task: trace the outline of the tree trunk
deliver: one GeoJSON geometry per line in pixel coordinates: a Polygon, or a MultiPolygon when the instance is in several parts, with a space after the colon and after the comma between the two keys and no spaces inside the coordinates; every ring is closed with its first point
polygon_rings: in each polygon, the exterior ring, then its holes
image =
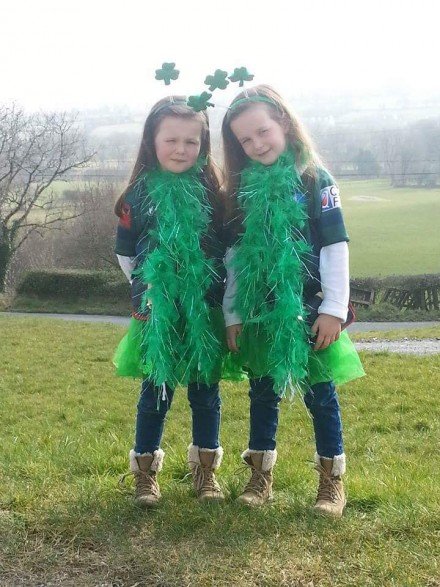
{"type": "Polygon", "coordinates": [[[0,225],[0,293],[4,292],[5,286],[6,276],[12,256],[12,250],[11,243],[9,239],[9,233],[8,229],[0,225]]]}

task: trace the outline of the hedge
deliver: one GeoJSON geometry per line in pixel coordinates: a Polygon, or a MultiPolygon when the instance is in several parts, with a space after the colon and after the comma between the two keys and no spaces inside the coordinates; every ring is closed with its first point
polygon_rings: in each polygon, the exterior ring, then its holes
{"type": "Polygon", "coordinates": [[[419,275],[414,275],[406,276],[392,275],[384,277],[371,277],[355,278],[351,279],[350,284],[352,288],[368,289],[372,289],[376,291],[382,291],[391,288],[397,288],[412,291],[427,287],[440,288],[440,274],[423,274],[419,275]]]}
{"type": "Polygon", "coordinates": [[[42,297],[72,299],[92,297],[104,298],[121,297],[127,297],[129,290],[129,284],[121,272],[92,271],[78,270],[41,270],[27,272],[17,288],[17,293],[42,297]]]}
{"type": "MultiPolygon", "coordinates": [[[[117,272],[73,270],[42,270],[28,272],[19,285],[16,293],[44,297],[60,297],[66,299],[72,299],[92,297],[104,298],[127,297],[129,290],[128,282],[121,272],[117,272]]],[[[423,274],[425,275],[405,276],[369,277],[352,279],[350,283],[352,289],[375,290],[375,303],[381,303],[388,290],[392,289],[407,292],[413,301],[412,308],[423,307],[423,299],[430,297],[432,307],[438,309],[438,301],[440,297],[440,274],[423,274]],[[418,303],[419,298],[422,302],[418,303]]]]}

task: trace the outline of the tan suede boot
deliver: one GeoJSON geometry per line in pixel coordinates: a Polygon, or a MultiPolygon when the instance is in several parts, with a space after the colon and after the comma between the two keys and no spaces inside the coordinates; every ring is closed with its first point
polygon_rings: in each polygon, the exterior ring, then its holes
{"type": "Polygon", "coordinates": [[[343,484],[341,477],[345,472],[345,454],[339,455],[333,458],[323,458],[315,453],[315,468],[320,475],[316,501],[314,510],[324,515],[340,518],[346,505],[346,499],[343,484]]]}
{"type": "Polygon", "coordinates": [[[195,492],[199,501],[219,501],[224,500],[224,495],[215,477],[215,470],[220,466],[223,455],[223,451],[222,447],[215,449],[202,449],[197,446],[191,444],[188,448],[188,462],[192,475],[195,492]]]}
{"type": "Polygon", "coordinates": [[[272,487],[273,483],[273,477],[272,473],[277,457],[277,451],[273,450],[259,451],[248,449],[241,455],[245,462],[251,469],[251,477],[242,494],[238,496],[237,501],[248,506],[258,506],[262,505],[268,501],[273,499],[272,487]]]}
{"type": "Polygon", "coordinates": [[[139,455],[133,450],[130,451],[130,468],[135,480],[135,500],[137,504],[143,507],[156,507],[161,497],[160,489],[156,478],[157,474],[162,468],[164,453],[160,448],[152,453],[147,453],[139,455]]]}

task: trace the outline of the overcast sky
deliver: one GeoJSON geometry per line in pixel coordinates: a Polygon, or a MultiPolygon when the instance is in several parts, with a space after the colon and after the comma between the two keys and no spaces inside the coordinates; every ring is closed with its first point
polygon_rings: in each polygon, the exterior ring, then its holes
{"type": "MultiPolygon", "coordinates": [[[[392,89],[406,88],[421,96],[440,91],[439,58],[440,52],[438,12],[433,10],[438,1],[422,0],[315,0],[291,1],[221,0],[217,1],[133,0],[77,0],[70,2],[47,0],[30,1],[16,0],[1,12],[0,55],[0,103],[15,101],[29,108],[84,108],[127,104],[136,107],[151,103],[168,92],[165,87],[154,79],[154,71],[164,61],[175,61],[182,77],[170,87],[173,93],[201,93],[205,76],[218,68],[229,70],[244,65],[254,74],[256,83],[270,83],[281,92],[290,96],[301,93],[318,92],[330,100],[334,95],[350,91],[361,93],[376,93],[392,89]]],[[[238,90],[234,89],[221,98],[227,100],[238,90]]]]}

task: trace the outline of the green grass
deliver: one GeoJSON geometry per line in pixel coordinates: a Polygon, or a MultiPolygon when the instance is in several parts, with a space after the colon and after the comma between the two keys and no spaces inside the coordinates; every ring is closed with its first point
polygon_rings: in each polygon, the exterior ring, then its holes
{"type": "MultiPolygon", "coordinates": [[[[345,517],[337,522],[313,516],[310,509],[317,481],[310,463],[314,450],[310,418],[299,399],[282,403],[275,485],[275,503],[259,510],[246,510],[229,499],[219,506],[197,504],[185,479],[185,449],[190,439],[190,416],[184,392],[177,393],[164,435],[165,465],[160,478],[164,504],[155,512],[140,511],[132,502],[130,489],[118,486],[119,475],[127,471],[127,455],[131,446],[138,382],[115,378],[109,358],[124,330],[110,325],[66,324],[53,320],[13,319],[0,316],[0,394],[2,406],[0,420],[0,584],[5,585],[61,585],[236,586],[428,586],[439,585],[440,486],[435,476],[439,454],[438,390],[440,381],[438,357],[406,357],[384,353],[362,355],[368,376],[340,389],[349,466],[347,481],[349,499],[345,517]]],[[[221,485],[234,497],[246,478],[238,470],[240,453],[246,446],[248,423],[247,386],[222,384],[224,405],[222,432],[225,460],[219,474],[221,485]]]]}
{"type": "Polygon", "coordinates": [[[396,274],[404,275],[428,273],[438,273],[438,252],[440,248],[440,233],[434,218],[440,218],[440,189],[391,188],[386,180],[359,181],[341,182],[341,192],[344,214],[351,240],[350,251],[351,275],[358,277],[396,274]],[[359,196],[379,198],[379,200],[358,201],[359,196]]]}
{"type": "MultiPolygon", "coordinates": [[[[130,314],[130,303],[128,299],[116,299],[111,300],[103,298],[96,298],[90,297],[82,299],[72,300],[65,300],[55,297],[51,298],[26,295],[17,295],[9,304],[9,306],[2,308],[13,311],[28,312],[57,313],[82,314],[110,315],[115,316],[124,316],[128,317],[130,314]]],[[[2,310],[0,304],[0,311],[2,310]]]]}
{"type": "Polygon", "coordinates": [[[382,340],[400,340],[406,338],[411,340],[430,339],[440,338],[440,325],[421,328],[407,329],[402,329],[387,331],[374,331],[351,333],[350,336],[353,341],[367,341],[375,339],[382,340]]]}

